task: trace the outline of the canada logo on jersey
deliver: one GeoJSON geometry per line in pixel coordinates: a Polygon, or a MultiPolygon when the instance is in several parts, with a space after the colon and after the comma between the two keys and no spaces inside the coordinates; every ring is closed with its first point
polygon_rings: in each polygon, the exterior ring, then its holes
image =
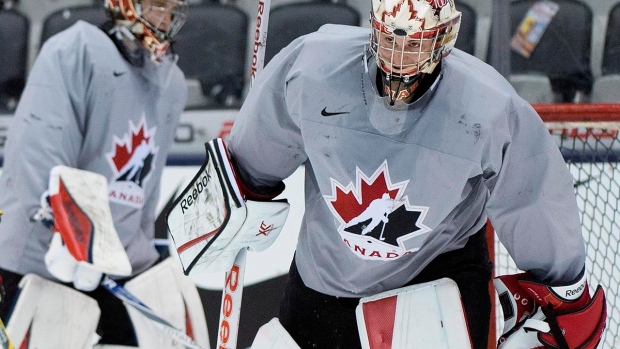
{"type": "Polygon", "coordinates": [[[113,150],[107,156],[115,176],[114,181],[109,184],[109,195],[110,201],[135,207],[140,208],[144,205],[145,197],[143,186],[148,180],[152,171],[155,158],[159,148],[154,143],[154,136],[156,132],[156,126],[150,129],[147,127],[145,115],[143,113],[138,125],[134,125],[130,119],[129,124],[129,131],[122,138],[114,137],[113,150]]]}
{"type": "Polygon", "coordinates": [[[350,183],[345,186],[332,178],[332,196],[324,196],[328,206],[336,218],[339,232],[343,241],[351,251],[361,258],[369,260],[393,260],[414,252],[418,251],[432,230],[422,223],[428,211],[428,207],[410,205],[408,197],[404,193],[409,180],[393,184],[390,178],[387,162],[384,162],[369,178],[358,167],[356,171],[356,184],[350,183]]]}

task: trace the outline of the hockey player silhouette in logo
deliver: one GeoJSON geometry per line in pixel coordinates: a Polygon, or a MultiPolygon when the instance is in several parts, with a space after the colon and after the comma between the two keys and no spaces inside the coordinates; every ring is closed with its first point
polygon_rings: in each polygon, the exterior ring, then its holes
{"type": "Polygon", "coordinates": [[[144,179],[150,172],[153,159],[153,154],[147,142],[143,140],[140,145],[136,148],[128,162],[120,172],[120,174],[117,180],[132,181],[141,186],[144,179]]]}
{"type": "MultiPolygon", "coordinates": [[[[380,222],[383,222],[383,229],[389,220],[388,215],[392,211],[394,200],[390,197],[388,193],[384,193],[381,198],[373,200],[363,212],[358,216],[354,218],[346,224],[345,230],[355,233],[356,229],[348,230],[360,224],[370,220],[369,224],[361,224],[362,229],[359,233],[361,235],[366,235],[374,230],[380,222]]],[[[379,239],[383,240],[382,235],[379,239]]]]}

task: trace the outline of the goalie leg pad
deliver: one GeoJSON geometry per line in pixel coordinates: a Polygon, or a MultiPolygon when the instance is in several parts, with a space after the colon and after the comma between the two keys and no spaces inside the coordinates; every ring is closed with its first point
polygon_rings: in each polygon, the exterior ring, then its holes
{"type": "Polygon", "coordinates": [[[266,324],[260,327],[252,344],[251,349],[298,349],[300,348],[283,326],[281,324],[277,318],[274,318],[266,324]]]}
{"type": "Polygon", "coordinates": [[[88,348],[97,342],[98,337],[95,333],[100,315],[100,310],[95,300],[75,290],[60,284],[45,279],[33,274],[28,274],[20,281],[17,301],[7,325],[7,333],[17,348],[27,348],[49,349],[58,348],[88,348]]]}
{"type": "Polygon", "coordinates": [[[356,309],[356,313],[362,349],[399,348],[435,348],[468,349],[472,348],[464,310],[462,304],[459,290],[454,280],[444,278],[435,281],[409,286],[381,293],[373,296],[362,298],[356,309]]]}
{"type": "MultiPolygon", "coordinates": [[[[181,272],[180,265],[171,258],[167,258],[125,284],[125,288],[158,314],[177,328],[183,331],[201,346],[209,349],[209,341],[207,327],[201,300],[197,290],[192,281],[181,272]]],[[[132,307],[126,306],[128,312],[134,327],[140,348],[184,349],[182,345],[175,342],[162,331],[154,322],[132,307]]]]}

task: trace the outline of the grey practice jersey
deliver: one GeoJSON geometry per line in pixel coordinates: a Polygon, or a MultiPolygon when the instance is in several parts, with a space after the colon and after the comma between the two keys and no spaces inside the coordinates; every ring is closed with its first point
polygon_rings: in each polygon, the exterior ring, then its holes
{"type": "Polygon", "coordinates": [[[441,76],[429,91],[406,110],[388,109],[375,91],[370,71],[377,68],[373,58],[365,56],[370,29],[329,25],[317,32],[296,40],[278,54],[258,76],[235,123],[228,144],[245,180],[256,186],[272,185],[290,175],[301,165],[305,165],[305,211],[296,252],[297,266],[306,286],[321,292],[342,297],[366,296],[402,286],[439,254],[459,248],[490,218],[504,244],[521,269],[533,271],[537,277],[550,281],[574,279],[584,267],[585,252],[571,176],[553,140],[533,108],[517,95],[509,83],[491,68],[474,57],[457,50],[443,60],[441,76]]]}
{"type": "Polygon", "coordinates": [[[133,67],[123,58],[110,38],[98,28],[84,22],[78,22],[72,27],[48,40],[42,48],[31,72],[25,89],[15,114],[6,145],[3,173],[0,179],[0,207],[4,212],[0,230],[0,267],[23,274],[34,273],[50,278],[43,260],[53,233],[41,223],[30,220],[40,205],[40,197],[47,188],[50,170],[54,165],[65,165],[99,173],[108,178],[109,194],[115,227],[128,254],[135,274],[144,270],[157,260],[158,255],[153,246],[155,210],[158,198],[160,179],[179,118],[187,100],[187,90],[183,74],[171,58],[157,66],[146,57],[144,68],[133,67]]]}

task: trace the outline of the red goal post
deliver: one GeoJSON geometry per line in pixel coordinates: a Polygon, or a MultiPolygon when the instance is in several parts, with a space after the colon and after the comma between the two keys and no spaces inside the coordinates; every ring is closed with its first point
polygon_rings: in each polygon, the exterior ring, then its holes
{"type": "MultiPolygon", "coordinates": [[[[620,108],[620,104],[532,104],[547,126],[551,135],[555,138],[570,171],[575,178],[574,185],[581,216],[582,230],[586,244],[587,257],[586,264],[591,285],[601,284],[605,287],[607,299],[608,313],[607,327],[598,348],[620,348],[620,108]]],[[[489,225],[487,232],[490,253],[494,262],[496,275],[511,274],[519,271],[506,251],[498,241],[493,228],[489,225]]],[[[502,312],[496,300],[496,293],[490,284],[494,308],[492,315],[489,349],[496,348],[496,340],[503,327],[502,312]]]]}

